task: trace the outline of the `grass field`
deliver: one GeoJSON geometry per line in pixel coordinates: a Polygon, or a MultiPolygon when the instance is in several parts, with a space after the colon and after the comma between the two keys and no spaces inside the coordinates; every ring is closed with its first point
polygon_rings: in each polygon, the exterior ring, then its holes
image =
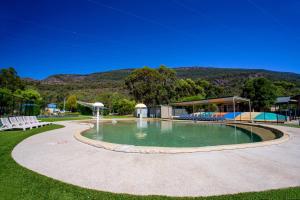
{"type": "MultiPolygon", "coordinates": [[[[80,116],[68,117],[54,117],[44,118],[40,118],[38,119],[44,122],[53,122],[62,121],[75,120],[79,120],[92,119],[92,116],[78,115],[80,116]]],[[[108,119],[112,119],[125,118],[129,118],[133,116],[123,115],[119,115],[121,116],[115,115],[116,116],[106,115],[108,116],[104,116],[103,118],[108,119]]]]}
{"type": "MultiPolygon", "coordinates": [[[[151,199],[158,200],[185,199],[187,198],[175,198],[160,196],[137,196],[122,194],[116,194],[86,189],[58,181],[38,174],[30,170],[24,168],[19,165],[12,159],[11,154],[12,151],[15,146],[24,139],[33,135],[46,131],[47,131],[63,127],[59,125],[52,125],[44,127],[25,131],[18,131],[0,132],[0,200],[15,200],[20,199],[24,200],[47,199],[59,200],[96,199],[104,200],[113,199],[139,199],[146,200],[151,199]]],[[[233,195],[210,197],[188,198],[187,199],[221,200],[230,199],[251,199],[255,200],[266,199],[300,199],[300,187],[290,188],[260,192],[244,193],[233,195]]]]}
{"type": "Polygon", "coordinates": [[[44,122],[50,122],[63,121],[76,120],[80,120],[91,119],[92,117],[93,116],[89,116],[79,115],[80,116],[68,117],[54,117],[44,118],[40,118],[38,119],[44,122]]]}

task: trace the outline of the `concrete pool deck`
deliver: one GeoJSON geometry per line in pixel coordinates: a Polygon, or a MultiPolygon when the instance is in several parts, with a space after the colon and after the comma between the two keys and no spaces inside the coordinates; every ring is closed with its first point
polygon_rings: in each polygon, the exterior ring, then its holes
{"type": "Polygon", "coordinates": [[[61,181],[87,188],[118,193],[125,193],[143,195],[194,196],[207,196],[273,189],[296,186],[300,186],[300,129],[287,127],[267,125],[276,128],[289,134],[289,140],[279,144],[250,148],[203,152],[172,154],[146,154],[117,152],[91,146],[78,141],[73,136],[76,132],[86,130],[90,125],[77,122],[59,122],[64,128],[46,132],[27,138],[16,146],[12,153],[13,158],[21,165],[36,172],[61,181]]]}

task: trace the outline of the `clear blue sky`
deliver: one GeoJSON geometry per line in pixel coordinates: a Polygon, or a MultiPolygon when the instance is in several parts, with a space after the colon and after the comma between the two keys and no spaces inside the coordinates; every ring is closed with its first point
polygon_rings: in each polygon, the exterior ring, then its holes
{"type": "Polygon", "coordinates": [[[227,67],[259,68],[300,73],[300,0],[136,0],[0,0],[0,68],[14,66],[22,77],[44,78],[50,74],[63,73],[88,73],[123,68],[135,68],[147,65],[153,67],[162,64],[173,67],[180,66],[204,66],[227,67]]]}

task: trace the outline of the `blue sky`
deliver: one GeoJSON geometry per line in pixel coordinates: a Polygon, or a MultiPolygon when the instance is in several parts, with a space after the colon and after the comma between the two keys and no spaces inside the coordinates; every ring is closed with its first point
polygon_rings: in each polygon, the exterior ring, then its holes
{"type": "Polygon", "coordinates": [[[161,64],[173,67],[184,66],[203,66],[226,67],[259,68],[300,73],[300,0],[150,0],[7,0],[0,0],[0,68],[14,66],[22,77],[44,78],[51,74],[62,73],[88,73],[123,68],[135,68],[145,66],[155,67],[161,64]]]}

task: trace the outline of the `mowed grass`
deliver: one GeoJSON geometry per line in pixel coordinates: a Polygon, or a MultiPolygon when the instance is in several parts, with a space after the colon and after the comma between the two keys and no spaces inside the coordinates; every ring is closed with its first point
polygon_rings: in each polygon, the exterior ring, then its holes
{"type": "Polygon", "coordinates": [[[18,131],[0,132],[0,200],[20,200],[18,199],[26,200],[46,199],[61,200],[59,199],[68,200],[74,200],[98,199],[102,200],[115,199],[123,200],[130,199],[138,199],[145,200],[152,199],[156,200],[189,199],[221,200],[230,199],[252,199],[256,200],[265,199],[300,199],[300,187],[275,190],[272,190],[263,192],[241,193],[241,194],[210,197],[186,198],[174,198],[162,196],[138,196],[122,194],[115,194],[107,192],[103,192],[81,188],[76,186],[64,183],[38,174],[30,170],[24,168],[19,165],[12,159],[11,154],[12,151],[15,146],[24,139],[33,135],[46,131],[47,131],[63,127],[59,125],[51,125],[46,127],[25,131],[18,131]]]}
{"type": "Polygon", "coordinates": [[[81,116],[67,117],[54,117],[44,118],[40,118],[38,119],[44,122],[51,122],[64,121],[77,120],[81,120],[92,119],[92,116],[88,116],[80,115],[81,116]]]}
{"type": "MultiPolygon", "coordinates": [[[[78,115],[80,116],[69,117],[71,116],[67,117],[54,117],[40,118],[38,119],[44,122],[55,122],[62,121],[79,120],[86,120],[94,118],[92,116],[78,115]]],[[[111,119],[128,118],[132,118],[133,116],[129,115],[131,116],[125,115],[119,115],[121,116],[117,115],[113,116],[107,115],[109,116],[103,116],[103,118],[107,119],[111,119]]]]}

